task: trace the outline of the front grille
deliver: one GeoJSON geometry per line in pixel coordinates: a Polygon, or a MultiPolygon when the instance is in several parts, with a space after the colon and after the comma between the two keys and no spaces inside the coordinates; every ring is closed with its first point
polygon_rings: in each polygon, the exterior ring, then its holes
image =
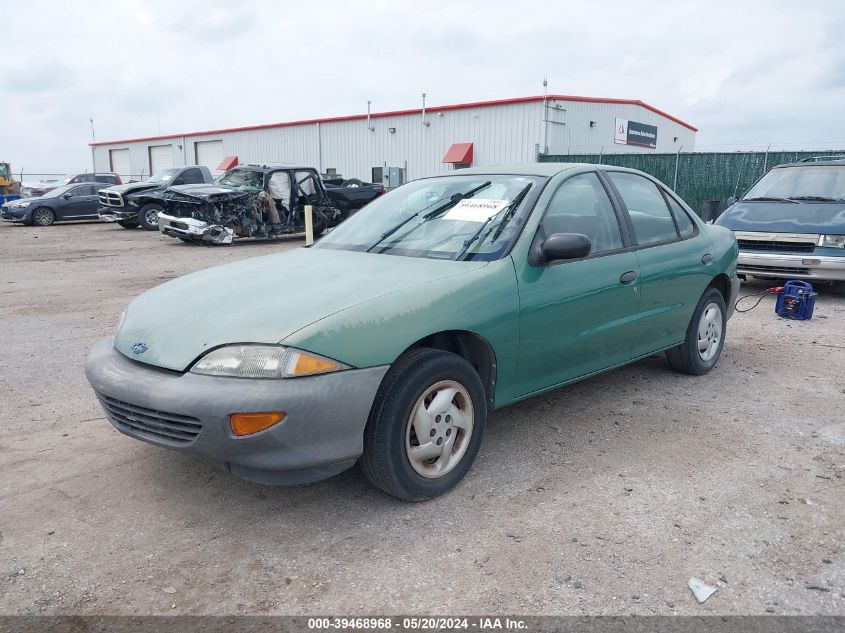
{"type": "Polygon", "coordinates": [[[815,242],[804,242],[782,241],[758,240],[738,239],[739,248],[745,250],[768,251],[776,251],[786,253],[813,253],[815,246],[815,242]]]}
{"type": "Polygon", "coordinates": [[[809,268],[796,267],[774,266],[754,265],[739,264],[738,268],[743,272],[752,272],[756,271],[768,273],[775,273],[788,275],[795,274],[806,274],[809,272],[809,268]]]}
{"type": "Polygon", "coordinates": [[[98,393],[97,395],[110,421],[120,429],[134,435],[145,436],[155,440],[175,445],[186,445],[194,441],[202,429],[202,424],[197,418],[149,409],[111,398],[98,393]]]}
{"type": "Polygon", "coordinates": [[[102,206],[107,207],[123,207],[124,203],[121,193],[107,191],[102,189],[99,193],[99,201],[102,206]]]}

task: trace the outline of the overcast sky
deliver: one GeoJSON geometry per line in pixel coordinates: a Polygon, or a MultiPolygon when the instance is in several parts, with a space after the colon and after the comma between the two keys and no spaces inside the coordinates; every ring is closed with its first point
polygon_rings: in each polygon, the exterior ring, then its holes
{"type": "Polygon", "coordinates": [[[767,146],[845,146],[845,43],[845,1],[628,2],[566,1],[473,2],[321,1],[252,0],[240,2],[131,0],[44,2],[30,0],[3,14],[3,70],[0,74],[0,159],[11,161],[14,170],[72,172],[90,168],[91,116],[98,140],[103,140],[365,112],[368,98],[376,111],[418,107],[422,91],[433,105],[541,94],[544,73],[552,93],[640,99],[699,127],[697,150],[767,146]]]}

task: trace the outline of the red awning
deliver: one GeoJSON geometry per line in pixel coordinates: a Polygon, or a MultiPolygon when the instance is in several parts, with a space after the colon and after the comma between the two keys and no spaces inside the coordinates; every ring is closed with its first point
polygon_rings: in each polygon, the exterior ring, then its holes
{"type": "Polygon", "coordinates": [[[472,164],[473,158],[473,143],[458,143],[452,144],[442,160],[443,163],[462,164],[472,164]]]}
{"type": "Polygon", "coordinates": [[[217,168],[217,170],[222,171],[226,171],[238,165],[238,156],[226,156],[217,168]]]}

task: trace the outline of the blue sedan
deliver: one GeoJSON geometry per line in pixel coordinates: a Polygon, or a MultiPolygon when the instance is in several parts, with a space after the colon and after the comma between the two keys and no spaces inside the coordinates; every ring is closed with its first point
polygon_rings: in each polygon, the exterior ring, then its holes
{"type": "Polygon", "coordinates": [[[99,190],[110,185],[109,183],[73,183],[53,190],[39,197],[24,198],[8,202],[0,208],[0,218],[4,221],[22,223],[29,225],[48,226],[57,221],[95,219],[99,219],[98,210],[99,205],[98,194],[99,190]]]}

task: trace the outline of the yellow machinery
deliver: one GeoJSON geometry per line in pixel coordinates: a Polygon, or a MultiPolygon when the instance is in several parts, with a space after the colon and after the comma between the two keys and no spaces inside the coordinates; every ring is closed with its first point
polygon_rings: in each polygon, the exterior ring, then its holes
{"type": "Polygon", "coordinates": [[[21,191],[21,184],[14,180],[10,163],[0,161],[0,195],[4,196],[15,195],[19,195],[21,191]]]}

